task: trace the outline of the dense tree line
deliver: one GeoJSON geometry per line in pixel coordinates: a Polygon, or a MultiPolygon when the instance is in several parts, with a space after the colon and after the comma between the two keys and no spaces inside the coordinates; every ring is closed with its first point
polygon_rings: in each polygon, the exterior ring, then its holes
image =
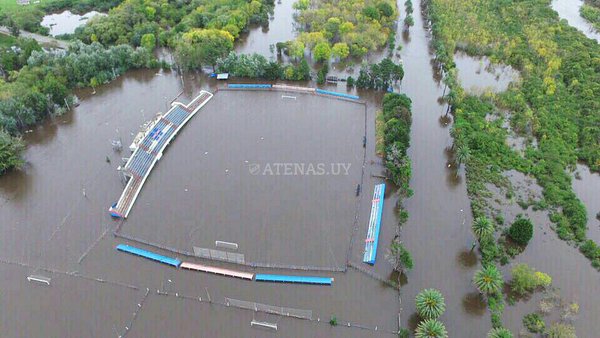
{"type": "Polygon", "coordinates": [[[382,117],[383,141],[385,152],[386,160],[385,164],[390,176],[391,180],[397,185],[402,196],[409,197],[413,194],[409,186],[409,182],[411,175],[411,161],[407,154],[407,151],[410,145],[410,128],[412,123],[411,106],[412,102],[406,95],[402,94],[389,93],[384,96],[383,102],[382,117]]]}
{"type": "Polygon", "coordinates": [[[76,37],[87,43],[97,41],[105,45],[122,44],[129,44],[135,46],[140,46],[142,37],[147,34],[152,34],[158,45],[174,47],[180,34],[199,29],[209,29],[225,31],[235,38],[251,23],[268,23],[268,13],[274,8],[273,0],[204,0],[182,1],[150,0],[126,0],[110,11],[108,16],[99,16],[92,19],[84,26],[76,30],[76,37]]]}
{"type": "Polygon", "coordinates": [[[365,64],[362,66],[357,79],[349,79],[348,86],[356,85],[357,88],[366,89],[383,90],[387,90],[399,81],[403,80],[404,74],[404,70],[402,64],[396,64],[389,58],[385,58],[377,64],[365,64]]]}
{"type": "Polygon", "coordinates": [[[447,99],[455,116],[455,124],[452,131],[456,143],[469,149],[471,154],[468,164],[468,190],[472,200],[473,211],[477,217],[485,212],[485,182],[498,183],[502,181],[502,171],[512,169],[533,175],[544,189],[542,205],[550,208],[550,217],[560,238],[580,242],[586,239],[587,216],[584,205],[579,201],[572,189],[569,169],[574,168],[577,161],[582,161],[594,171],[600,171],[600,100],[600,69],[598,65],[600,46],[560,19],[550,7],[550,1],[520,1],[430,0],[426,2],[431,19],[437,61],[441,64],[445,82],[451,89],[447,99]],[[519,84],[512,86],[504,93],[482,97],[467,95],[457,83],[453,55],[458,48],[472,55],[486,55],[496,62],[502,62],[520,70],[522,78],[519,84]],[[503,119],[487,120],[488,114],[499,109],[510,111],[510,122],[514,130],[536,138],[537,145],[529,145],[522,156],[506,145],[507,131],[502,127],[503,119]]]}
{"type": "Polygon", "coordinates": [[[310,80],[310,67],[304,57],[296,66],[295,64],[283,65],[274,61],[269,61],[263,56],[259,54],[238,54],[231,52],[225,57],[217,60],[217,71],[230,73],[231,76],[274,80],[278,79],[299,81],[306,80],[310,80]]]}
{"type": "Polygon", "coordinates": [[[123,45],[106,48],[98,43],[87,45],[80,42],[74,43],[68,51],[43,52],[34,40],[19,39],[15,47],[7,48],[1,51],[0,66],[3,76],[0,83],[0,173],[21,164],[18,155],[23,146],[18,136],[24,129],[38,123],[51,114],[62,113],[72,101],[70,90],[77,87],[96,86],[110,81],[131,68],[154,67],[159,65],[149,51],[142,48],[136,49],[127,45],[123,45]]]}
{"type": "Polygon", "coordinates": [[[120,4],[124,0],[53,0],[48,2],[44,2],[41,6],[44,11],[48,13],[55,13],[64,10],[68,9],[72,12],[80,14],[84,14],[93,10],[101,12],[106,12],[112,8],[120,4]]]}
{"type": "Polygon", "coordinates": [[[349,56],[362,57],[368,53],[384,47],[388,41],[388,37],[394,30],[393,24],[397,17],[396,1],[386,0],[321,0],[317,1],[301,0],[294,4],[294,8],[298,11],[297,21],[301,24],[303,32],[299,36],[296,42],[290,42],[290,54],[296,56],[302,56],[306,48],[313,54],[316,61],[326,61],[332,56],[342,60],[349,56]]]}

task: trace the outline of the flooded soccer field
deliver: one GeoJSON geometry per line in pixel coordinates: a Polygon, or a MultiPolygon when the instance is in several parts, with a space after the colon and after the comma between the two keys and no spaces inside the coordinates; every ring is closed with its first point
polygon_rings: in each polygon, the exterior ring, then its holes
{"type": "Polygon", "coordinates": [[[357,212],[357,186],[361,184],[364,155],[363,140],[365,136],[365,105],[307,94],[259,91],[230,91],[220,90],[196,115],[176,138],[155,167],[122,228],[123,233],[181,251],[194,252],[193,248],[215,248],[215,240],[239,244],[237,252],[243,254],[247,263],[284,266],[305,266],[344,269],[348,247],[357,212]]]}

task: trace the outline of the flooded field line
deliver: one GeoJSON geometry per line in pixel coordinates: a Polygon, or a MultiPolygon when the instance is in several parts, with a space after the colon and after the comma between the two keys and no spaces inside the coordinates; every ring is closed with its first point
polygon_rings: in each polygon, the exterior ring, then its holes
{"type": "Polygon", "coordinates": [[[348,262],[348,267],[350,267],[368,276],[389,286],[395,289],[400,290],[399,284],[395,283],[372,271],[370,271],[351,261],[348,262]]]}
{"type": "MultiPolygon", "coordinates": [[[[123,333],[118,337],[125,337],[132,327],[147,298],[151,295],[150,288],[128,284],[116,281],[106,280],[101,278],[82,275],[75,271],[71,272],[42,267],[35,270],[42,270],[54,274],[58,274],[74,278],[79,278],[90,281],[105,284],[109,284],[137,291],[146,289],[145,294],[137,305],[132,317],[125,326],[123,333]]],[[[162,296],[178,298],[196,302],[213,304],[227,308],[235,306],[228,303],[226,298],[222,301],[211,299],[207,288],[207,298],[189,296],[179,292],[170,292],[157,289],[156,294],[162,296]]],[[[391,335],[398,335],[397,331],[381,329],[378,326],[372,327],[358,323],[344,322],[342,320],[338,327],[344,327],[379,332],[387,333],[391,335]]],[[[268,312],[270,314],[283,317],[287,317],[300,320],[305,320],[330,325],[328,320],[322,321],[320,317],[310,319],[295,316],[290,314],[286,315],[268,312]]],[[[35,268],[31,265],[26,263],[8,260],[0,258],[0,263],[18,266],[30,269],[35,268]]],[[[240,307],[234,307],[242,310],[258,312],[252,309],[248,309],[240,307]]]]}
{"type": "Polygon", "coordinates": [[[219,87],[218,90],[225,91],[264,91],[271,92],[275,91],[280,92],[290,92],[297,93],[310,94],[316,96],[323,97],[329,99],[338,100],[347,102],[351,102],[367,106],[367,102],[362,100],[358,100],[341,97],[326,95],[310,92],[295,90],[291,87],[286,89],[272,88],[267,89],[265,88],[237,88],[219,87]]]}
{"type": "MultiPolygon", "coordinates": [[[[321,320],[320,317],[310,319],[308,318],[303,318],[291,315],[285,315],[277,313],[267,312],[272,315],[317,323],[330,326],[339,329],[344,328],[357,329],[375,332],[381,332],[395,336],[399,333],[396,331],[381,329],[377,326],[372,327],[358,323],[353,323],[337,319],[340,322],[335,326],[331,326],[328,319],[321,320]]],[[[206,298],[202,298],[202,296],[195,297],[176,292],[169,292],[157,290],[156,295],[167,297],[171,297],[207,304],[212,304],[227,308],[234,308],[246,311],[257,312],[262,312],[256,310],[243,307],[239,307],[232,305],[224,297],[224,301],[217,301],[210,298],[208,293],[206,298]]]]}
{"type": "Polygon", "coordinates": [[[363,139],[365,140],[363,146],[364,150],[363,155],[363,164],[361,170],[361,175],[360,184],[357,190],[358,198],[356,202],[355,211],[355,217],[353,227],[351,230],[350,242],[346,256],[346,266],[350,266],[353,246],[359,229],[359,212],[361,204],[363,199],[363,195],[361,191],[364,186],[364,182],[365,170],[367,158],[366,145],[367,135],[367,123],[368,107],[366,103],[364,103],[364,131],[363,139]]]}
{"type": "Polygon", "coordinates": [[[110,230],[110,227],[106,227],[106,228],[102,234],[89,246],[79,258],[78,260],[78,264],[82,264],[81,263],[93,248],[105,237],[110,230]]]}
{"type": "MultiPolygon", "coordinates": [[[[227,261],[214,258],[215,261],[220,261],[237,265],[250,267],[253,268],[260,268],[281,269],[303,271],[315,271],[338,272],[346,272],[347,270],[346,264],[342,267],[328,267],[306,266],[295,265],[275,264],[256,262],[245,262],[243,263],[227,261]]],[[[140,238],[122,233],[117,231],[113,231],[114,237],[125,239],[129,241],[138,243],[175,254],[196,258],[201,258],[194,254],[194,253],[151,242],[140,238]]]]}
{"type": "Polygon", "coordinates": [[[123,332],[118,338],[125,337],[129,331],[132,327],[136,318],[137,318],[138,314],[142,309],[145,302],[148,296],[149,296],[150,290],[151,289],[147,288],[145,293],[141,300],[137,305],[136,309],[133,313],[132,317],[126,325],[123,332]]]}
{"type": "Polygon", "coordinates": [[[0,258],[0,262],[5,264],[18,266],[30,269],[34,269],[34,271],[38,271],[42,270],[54,274],[58,274],[70,277],[74,277],[79,278],[90,281],[109,284],[135,290],[141,289],[137,286],[116,281],[107,280],[102,278],[89,276],[80,274],[76,271],[64,271],[51,268],[47,267],[41,267],[33,266],[29,264],[21,262],[16,261],[12,261],[0,258]]]}

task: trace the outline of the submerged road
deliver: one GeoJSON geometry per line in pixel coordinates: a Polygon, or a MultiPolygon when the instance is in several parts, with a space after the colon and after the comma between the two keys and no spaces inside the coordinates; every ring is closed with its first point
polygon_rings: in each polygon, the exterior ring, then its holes
{"type": "MultiPolygon", "coordinates": [[[[35,40],[41,44],[46,45],[57,48],[64,49],[68,49],[69,45],[69,42],[59,40],[51,37],[29,32],[20,29],[20,36],[23,37],[30,38],[35,40]]],[[[8,35],[12,35],[7,27],[3,26],[0,26],[0,34],[8,35]]]]}

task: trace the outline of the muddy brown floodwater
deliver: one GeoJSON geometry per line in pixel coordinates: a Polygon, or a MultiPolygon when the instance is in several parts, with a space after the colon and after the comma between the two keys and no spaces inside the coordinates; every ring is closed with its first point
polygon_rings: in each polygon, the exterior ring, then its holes
{"type": "Polygon", "coordinates": [[[81,15],[75,14],[67,10],[63,12],[59,13],[51,14],[44,16],[41,23],[42,26],[49,28],[49,35],[54,36],[65,34],[71,34],[75,32],[75,29],[83,25],[90,19],[95,16],[100,15],[106,15],[105,13],[101,13],[96,11],[92,11],[81,15]]]}
{"type": "MultiPolygon", "coordinates": [[[[344,273],[326,273],[335,278],[334,287],[318,287],[303,285],[263,284],[178,270],[116,252],[115,245],[124,242],[113,237],[109,231],[116,225],[108,216],[107,208],[120,194],[123,188],[115,168],[127,154],[112,151],[111,140],[120,139],[127,145],[142,122],[167,109],[167,105],[182,89],[180,78],[172,73],[156,73],[152,71],[138,71],[129,73],[92,94],[80,91],[81,105],[64,116],[57,117],[27,134],[28,148],[25,154],[28,164],[23,171],[0,177],[2,226],[0,230],[0,261],[4,272],[1,282],[6,313],[1,319],[2,336],[40,336],[43,331],[55,336],[119,336],[129,326],[131,336],[145,337],[154,336],[156,322],[166,331],[165,336],[184,336],[202,329],[209,337],[220,331],[225,336],[265,337],[276,334],[249,327],[250,319],[277,321],[283,335],[337,337],[390,336],[390,332],[397,330],[397,315],[399,308],[396,291],[367,275],[352,269],[344,273]],[[271,305],[312,310],[313,321],[279,318],[249,311],[223,307],[225,297],[271,305]],[[53,278],[49,287],[25,281],[30,273],[53,278]],[[327,322],[335,315],[341,325],[332,329],[327,322]],[[201,296],[206,303],[209,294],[215,305],[194,301],[201,296]],[[206,311],[210,311],[210,320],[190,320],[203,317],[206,311]],[[172,296],[158,296],[155,291],[172,292],[172,296]],[[142,306],[135,318],[131,315],[138,307],[142,306]],[[153,290],[144,298],[146,288],[153,290]]],[[[337,129],[353,144],[346,149],[340,141],[327,148],[344,156],[335,161],[352,161],[364,151],[360,134],[364,133],[364,107],[335,100],[313,97],[314,102],[303,107],[330,113],[329,122],[319,126],[331,134],[333,118],[341,119],[347,114],[356,115],[345,124],[349,128],[337,129]]],[[[185,90],[180,99],[185,103],[202,88],[215,91],[215,83],[207,82],[205,75],[185,78],[185,90]]],[[[219,122],[218,103],[225,99],[240,111],[248,92],[216,100],[212,114],[197,120],[219,122]]],[[[343,232],[335,260],[343,262],[352,223],[340,224],[343,232]]],[[[353,197],[362,162],[359,158],[350,183],[339,182],[339,187],[348,185],[344,194],[353,197]]],[[[185,151],[186,138],[193,140],[195,134],[218,132],[217,129],[203,131],[201,123],[179,136],[185,151]]],[[[314,111],[311,119],[302,118],[295,123],[296,131],[286,131],[298,143],[299,131],[316,118],[314,111]]],[[[264,130],[265,144],[274,149],[282,145],[265,139],[283,134],[278,128],[264,130]]],[[[156,167],[168,170],[167,159],[177,154],[177,139],[165,154],[165,161],[156,167]]],[[[281,110],[280,122],[269,121],[266,111],[256,111],[266,124],[285,126],[281,120],[286,112],[281,110]]],[[[172,213],[167,226],[180,224],[190,215],[172,213]]],[[[176,185],[189,183],[189,177],[172,174],[176,185]]],[[[230,124],[263,123],[236,119],[232,109],[230,124]]],[[[300,180],[290,184],[301,192],[306,182],[300,180]]],[[[300,249],[303,238],[280,239],[282,244],[292,239],[300,249]]],[[[352,202],[339,204],[352,214],[354,207],[352,202]]],[[[210,153],[214,157],[222,150],[214,143],[210,153]]],[[[234,148],[241,144],[226,130],[234,148]]],[[[330,183],[318,178],[313,182],[327,187],[330,183]]],[[[314,212],[325,216],[332,211],[325,208],[314,212]]],[[[312,256],[311,243],[307,242],[304,247],[312,256]]],[[[248,133],[260,138],[258,131],[249,129],[248,133]]],[[[316,237],[320,243],[327,243],[329,239],[316,237]]],[[[365,232],[362,225],[358,236],[363,237],[365,232]]],[[[286,155],[282,148],[273,154],[286,155]]],[[[311,140],[318,146],[319,137],[311,140]]],[[[283,100],[279,94],[274,99],[283,100]]]]}
{"type": "Polygon", "coordinates": [[[511,82],[517,81],[519,77],[519,73],[510,66],[502,65],[492,65],[489,59],[485,57],[474,58],[464,53],[460,52],[454,55],[454,59],[458,72],[458,78],[462,87],[471,93],[476,94],[483,94],[484,91],[501,92],[506,90],[511,82]]]}

